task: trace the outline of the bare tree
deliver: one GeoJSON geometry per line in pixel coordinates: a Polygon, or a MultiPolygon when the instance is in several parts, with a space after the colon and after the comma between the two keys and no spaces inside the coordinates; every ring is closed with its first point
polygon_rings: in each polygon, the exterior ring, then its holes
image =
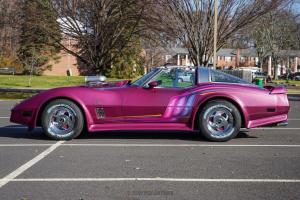
{"type": "Polygon", "coordinates": [[[5,0],[0,0],[0,56],[6,57],[9,58],[15,58],[19,45],[20,26],[21,16],[21,2],[17,0],[13,0],[9,1],[5,0]]]}
{"type": "Polygon", "coordinates": [[[133,40],[136,40],[142,30],[140,25],[147,5],[135,0],[75,0],[52,0],[53,8],[57,13],[64,36],[72,41],[72,47],[69,46],[62,42],[58,42],[64,50],[75,56],[91,70],[97,73],[107,73],[115,59],[121,54],[123,50],[131,45],[133,40]]]}
{"type": "MultiPolygon", "coordinates": [[[[182,43],[188,48],[192,61],[196,65],[207,65],[213,53],[213,32],[214,14],[213,10],[214,6],[214,0],[162,0],[161,5],[167,10],[164,14],[170,20],[165,20],[165,24],[168,28],[173,30],[182,43]]],[[[285,0],[237,0],[219,0],[218,17],[218,31],[217,48],[220,49],[232,35],[242,28],[256,20],[259,17],[277,8],[285,2],[285,0]]]]}
{"type": "Polygon", "coordinates": [[[298,23],[297,25],[296,17],[291,11],[285,10],[281,10],[277,11],[273,11],[263,16],[260,20],[253,24],[250,32],[255,44],[260,62],[261,64],[266,56],[271,55],[272,57],[272,61],[274,69],[274,75],[276,79],[278,78],[277,61],[280,57],[284,57],[286,56],[289,61],[288,55],[283,55],[283,50],[288,50],[297,49],[297,29],[298,23]]]}

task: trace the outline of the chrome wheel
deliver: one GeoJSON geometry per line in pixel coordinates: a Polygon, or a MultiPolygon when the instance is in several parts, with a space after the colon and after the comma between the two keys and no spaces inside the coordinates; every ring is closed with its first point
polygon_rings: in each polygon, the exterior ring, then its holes
{"type": "Polygon", "coordinates": [[[225,138],[229,136],[235,131],[234,120],[233,114],[231,113],[231,109],[223,105],[216,105],[207,110],[206,115],[207,128],[209,131],[212,137],[217,138],[225,138]]]}
{"type": "Polygon", "coordinates": [[[48,131],[51,134],[58,137],[63,136],[71,135],[75,126],[76,120],[76,113],[70,106],[62,104],[58,104],[60,105],[55,105],[49,108],[47,112],[49,114],[48,131]]]}

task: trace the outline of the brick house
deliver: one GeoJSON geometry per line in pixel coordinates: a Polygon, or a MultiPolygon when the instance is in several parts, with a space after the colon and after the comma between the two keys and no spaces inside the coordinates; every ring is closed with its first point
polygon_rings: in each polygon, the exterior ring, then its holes
{"type": "MultiPolygon", "coordinates": [[[[254,49],[220,49],[217,53],[218,58],[217,61],[217,66],[221,68],[227,68],[246,67],[250,67],[256,66],[258,62],[258,58],[256,54],[256,50],[254,49]]],[[[187,49],[183,48],[168,48],[165,50],[165,54],[161,58],[165,60],[165,63],[171,63],[177,65],[193,65],[191,60],[190,59],[189,54],[187,49]]],[[[211,59],[210,64],[212,64],[212,60],[211,59]]]]}
{"type": "MultiPolygon", "coordinates": [[[[149,63],[145,63],[145,68],[162,65],[166,63],[170,63],[175,65],[194,66],[190,58],[188,50],[185,48],[159,48],[149,51],[146,49],[144,49],[140,56],[149,57],[144,59],[149,61],[149,63]]],[[[231,49],[226,48],[220,49],[217,53],[217,64],[218,68],[223,69],[232,69],[240,67],[254,67],[258,65],[258,60],[257,53],[255,48],[241,49],[231,49]]],[[[67,75],[68,71],[73,75],[77,76],[81,74],[81,71],[79,67],[77,58],[70,54],[63,51],[61,51],[59,56],[61,57],[59,62],[52,62],[52,69],[44,72],[44,75],[67,75]]],[[[300,51],[292,50],[281,50],[277,55],[279,56],[278,69],[279,74],[286,73],[286,69],[290,68],[293,72],[300,71],[300,51]]],[[[272,62],[271,57],[269,54],[263,63],[263,71],[267,72],[270,76],[274,74],[274,70],[272,67],[272,62]]],[[[65,39],[64,41],[67,42],[67,45],[71,45],[73,41],[65,39]]],[[[209,64],[212,64],[212,58],[209,64]]]]}
{"type": "MultiPolygon", "coordinates": [[[[51,70],[47,70],[43,72],[43,75],[52,75],[67,76],[69,72],[71,74],[69,75],[76,76],[80,75],[80,71],[78,66],[78,62],[76,57],[62,50],[61,50],[58,56],[60,57],[59,61],[53,62],[55,61],[52,61],[48,64],[51,64],[51,70]]],[[[63,41],[64,45],[70,49],[74,47],[73,46],[72,44],[75,42],[68,38],[65,38],[63,41]]]]}

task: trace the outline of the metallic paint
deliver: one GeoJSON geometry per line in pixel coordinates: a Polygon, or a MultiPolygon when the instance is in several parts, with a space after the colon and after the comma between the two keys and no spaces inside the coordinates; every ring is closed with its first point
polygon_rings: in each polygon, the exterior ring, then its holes
{"type": "Polygon", "coordinates": [[[61,98],[70,100],[76,103],[82,110],[84,114],[87,127],[90,132],[110,130],[194,130],[198,111],[208,101],[216,99],[225,99],[236,105],[240,111],[243,118],[245,128],[252,128],[286,121],[289,108],[289,104],[285,88],[281,87],[276,88],[272,87],[261,88],[251,85],[224,83],[201,83],[189,88],[156,88],[148,89],[141,87],[127,84],[128,81],[121,82],[107,85],[103,87],[93,87],[83,86],[58,88],[49,90],[36,95],[22,102],[14,107],[11,114],[11,122],[27,125],[31,129],[39,125],[41,114],[45,105],[52,100],[61,98]],[[96,108],[102,108],[105,112],[105,118],[97,118],[96,108]],[[32,116],[23,116],[22,113],[32,111],[32,116]],[[274,107],[276,112],[266,112],[269,107],[274,107]]]}

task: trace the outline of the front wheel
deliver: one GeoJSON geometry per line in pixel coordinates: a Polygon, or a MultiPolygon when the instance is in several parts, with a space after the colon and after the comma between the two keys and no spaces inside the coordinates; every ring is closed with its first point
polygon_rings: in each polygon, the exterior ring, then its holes
{"type": "Polygon", "coordinates": [[[42,127],[46,135],[53,139],[58,140],[69,140],[75,138],[79,136],[83,130],[84,124],[84,118],[82,113],[80,109],[76,104],[71,101],[64,99],[58,99],[50,102],[45,108],[42,115],[42,127]]]}
{"type": "Polygon", "coordinates": [[[221,142],[223,141],[227,141],[233,138],[238,134],[241,127],[241,116],[239,110],[231,103],[227,101],[223,100],[213,100],[215,101],[208,102],[201,111],[199,115],[199,123],[200,131],[208,140],[213,141],[221,142]]]}

